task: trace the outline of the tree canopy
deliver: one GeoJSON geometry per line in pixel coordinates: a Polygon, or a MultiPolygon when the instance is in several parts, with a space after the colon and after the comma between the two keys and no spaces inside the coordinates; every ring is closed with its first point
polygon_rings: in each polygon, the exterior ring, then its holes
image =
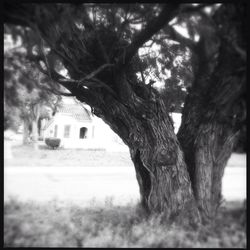
{"type": "MultiPolygon", "coordinates": [[[[182,63],[185,50],[178,42],[173,43],[164,32],[154,35],[165,23],[173,18],[178,6],[172,5],[163,7],[158,4],[93,4],[77,5],[57,4],[29,5],[6,5],[6,13],[11,13],[11,15],[6,14],[6,23],[12,23],[25,26],[25,28],[16,28],[13,33],[27,33],[24,40],[29,58],[39,62],[40,69],[54,80],[60,80],[64,85],[72,89],[64,78],[59,75],[55,68],[60,63],[64,66],[73,82],[81,81],[81,86],[85,86],[85,92],[104,91],[116,96],[117,89],[111,81],[105,81],[115,65],[124,64],[133,57],[133,62],[128,65],[126,71],[130,81],[137,82],[134,87],[140,91],[144,85],[152,80],[157,81],[162,80],[167,89],[173,90],[178,100],[185,95],[184,90],[185,85],[191,84],[191,80],[182,81],[185,76],[190,79],[192,74],[191,65],[182,63]],[[15,9],[20,13],[24,13],[24,17],[15,19],[15,9]],[[158,56],[152,49],[153,45],[158,45],[160,49],[158,56]],[[38,36],[33,34],[41,27],[40,35],[44,38],[40,41],[38,36]],[[32,17],[28,15],[34,10],[36,22],[32,22],[32,17]],[[144,55],[139,56],[137,50],[143,46],[144,55]],[[184,71],[185,66],[190,67],[189,71],[184,71]],[[172,76],[170,81],[168,76],[170,71],[172,76]],[[144,44],[150,39],[150,45],[144,44]],[[42,19],[42,15],[46,15],[46,19],[42,19]],[[180,58],[175,58],[178,53],[180,58]],[[45,72],[47,67],[49,71],[45,72]],[[123,58],[125,54],[127,58],[123,58]],[[159,15],[158,19],[154,20],[159,15]]],[[[171,32],[175,31],[171,25],[171,32]]]]}
{"type": "MultiPolygon", "coordinates": [[[[54,80],[54,82],[59,82],[71,91],[76,92],[80,86],[82,94],[79,98],[86,101],[91,95],[91,104],[99,98],[92,98],[96,95],[103,98],[104,93],[114,96],[118,95],[118,88],[112,80],[112,72],[115,67],[128,64],[125,68],[127,78],[134,83],[134,91],[141,91],[144,85],[150,82],[150,80],[161,81],[165,86],[166,101],[171,99],[168,89],[172,91],[172,99],[169,105],[176,106],[180,111],[180,101],[175,103],[173,99],[180,100],[185,96],[185,88],[191,86],[196,63],[201,63],[195,58],[200,43],[205,39],[211,54],[216,53],[216,43],[215,26],[210,17],[220,6],[215,5],[169,4],[93,4],[30,4],[5,4],[5,22],[19,25],[19,29],[26,33],[26,46],[29,58],[37,62],[41,70],[54,80]],[[68,73],[68,77],[61,76],[57,68],[60,63],[68,73]],[[177,28],[186,28],[187,37],[182,35],[177,28]],[[158,54],[154,51],[158,46],[158,54]]],[[[234,49],[239,52],[241,45],[235,44],[234,49]]]]}
{"type": "Polygon", "coordinates": [[[34,63],[28,60],[26,48],[23,45],[23,41],[25,37],[24,30],[19,28],[11,27],[12,28],[6,26],[5,37],[4,44],[5,42],[4,53],[4,105],[5,111],[4,128],[6,129],[10,128],[17,129],[23,119],[33,121],[35,116],[45,115],[44,105],[50,106],[53,109],[56,104],[59,100],[61,96],[57,96],[51,92],[56,91],[55,88],[50,89],[42,84],[43,81],[49,82],[50,80],[48,77],[42,74],[34,63]],[[39,115],[37,108],[38,103],[39,105],[39,115]],[[18,36],[19,33],[23,36],[18,36]]]}

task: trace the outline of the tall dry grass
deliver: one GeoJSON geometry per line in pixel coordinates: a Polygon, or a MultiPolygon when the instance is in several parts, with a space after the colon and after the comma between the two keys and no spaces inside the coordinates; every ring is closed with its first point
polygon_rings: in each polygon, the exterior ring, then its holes
{"type": "Polygon", "coordinates": [[[87,208],[82,208],[76,205],[62,205],[56,202],[51,202],[45,205],[30,202],[24,203],[15,200],[11,200],[4,205],[4,246],[7,247],[151,247],[168,248],[172,247],[199,248],[209,247],[218,248],[233,247],[246,248],[246,236],[245,232],[246,228],[245,211],[243,207],[234,204],[229,208],[221,208],[220,212],[212,226],[195,229],[174,225],[166,225],[160,218],[155,216],[147,217],[140,208],[128,204],[127,206],[114,206],[111,201],[107,201],[104,207],[94,203],[87,208]]]}

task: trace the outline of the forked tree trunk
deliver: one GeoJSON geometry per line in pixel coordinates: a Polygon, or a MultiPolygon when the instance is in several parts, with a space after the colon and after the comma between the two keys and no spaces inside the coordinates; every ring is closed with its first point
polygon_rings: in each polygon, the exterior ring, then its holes
{"type": "MultiPolygon", "coordinates": [[[[192,142],[184,146],[187,141],[182,140],[181,136],[179,135],[180,142],[182,143],[185,154],[185,158],[187,163],[195,198],[204,223],[208,223],[215,217],[217,210],[221,203],[222,199],[222,179],[225,167],[232,152],[233,147],[237,134],[229,128],[216,122],[212,122],[205,124],[201,124],[197,130],[197,135],[192,142]]],[[[181,130],[180,133],[187,133],[181,130]]]]}
{"type": "MultiPolygon", "coordinates": [[[[178,148],[176,154],[171,160],[169,157],[161,156],[160,160],[156,159],[150,160],[148,156],[144,160],[143,150],[150,151],[153,153],[160,154],[158,147],[153,148],[149,146],[148,149],[144,148],[141,152],[139,149],[130,149],[131,157],[135,166],[136,176],[140,189],[141,203],[142,205],[148,213],[163,213],[167,218],[189,223],[199,224],[200,218],[193,194],[189,178],[183,158],[182,153],[178,148]],[[154,167],[154,171],[150,170],[146,167],[147,163],[154,167]]],[[[168,146],[171,148],[172,144],[168,146]]]]}
{"type": "Polygon", "coordinates": [[[242,100],[246,81],[245,72],[245,59],[234,44],[240,44],[244,46],[245,43],[241,28],[245,27],[242,22],[246,22],[239,16],[239,12],[243,14],[245,10],[239,4],[237,12],[233,5],[225,6],[221,7],[214,17],[215,22],[222,27],[216,36],[220,35],[220,44],[217,48],[217,44],[209,41],[215,41],[212,36],[209,38],[209,33],[204,32],[202,41],[197,48],[199,60],[196,78],[189,94],[186,99],[182,117],[182,123],[178,133],[178,138],[184,153],[195,197],[204,222],[209,222],[215,215],[217,209],[221,202],[222,196],[221,192],[222,186],[222,179],[225,167],[232,152],[241,124],[245,118],[242,100]],[[233,38],[227,34],[235,34],[233,38]],[[218,52],[218,58],[213,56],[218,52]]]}
{"type": "MultiPolygon", "coordinates": [[[[209,222],[215,215],[218,207],[221,203],[222,199],[221,189],[224,170],[230,156],[240,128],[237,124],[242,119],[241,110],[237,112],[238,100],[242,90],[242,83],[232,78],[230,85],[225,85],[222,77],[221,81],[217,83],[217,94],[210,93],[210,95],[198,104],[199,100],[192,99],[192,95],[187,98],[182,117],[182,123],[178,135],[178,139],[182,147],[184,154],[195,197],[204,222],[209,222]]],[[[202,98],[201,92],[199,97],[202,98]]]]}
{"type": "Polygon", "coordinates": [[[175,134],[173,125],[168,115],[164,102],[160,98],[148,108],[153,111],[150,115],[142,113],[140,118],[127,113],[125,109],[117,104],[114,104],[107,108],[108,112],[102,117],[110,126],[124,141],[129,146],[131,157],[135,167],[136,175],[140,190],[141,199],[141,203],[147,212],[152,213],[163,213],[169,219],[180,219],[183,223],[184,219],[188,223],[198,224],[200,220],[199,212],[194,197],[189,176],[182,152],[175,134]]]}
{"type": "MultiPolygon", "coordinates": [[[[208,222],[214,217],[222,199],[221,188],[222,190],[222,179],[225,167],[231,154],[242,122],[245,118],[244,111],[242,104],[242,97],[246,80],[244,70],[245,63],[231,44],[230,40],[226,39],[222,35],[220,44],[217,63],[213,63],[209,58],[211,58],[210,53],[212,46],[205,46],[199,51],[200,58],[203,62],[199,67],[197,75],[190,92],[185,102],[182,117],[182,123],[178,133],[178,139],[182,147],[184,153],[196,200],[204,222],[208,222]]],[[[238,33],[236,38],[241,39],[238,33]]],[[[227,27],[233,28],[232,26],[224,25],[227,27]]]]}

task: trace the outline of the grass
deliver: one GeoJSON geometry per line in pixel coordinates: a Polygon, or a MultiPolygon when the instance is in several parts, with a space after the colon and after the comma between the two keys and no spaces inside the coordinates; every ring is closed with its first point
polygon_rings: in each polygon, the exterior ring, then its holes
{"type": "MultiPolygon", "coordinates": [[[[34,150],[34,148],[30,145],[25,146],[21,145],[16,146],[12,146],[12,152],[13,158],[11,159],[5,160],[5,166],[30,166],[34,167],[39,166],[53,166],[57,167],[70,166],[83,166],[100,167],[104,166],[115,167],[133,167],[129,152],[110,152],[103,150],[99,149],[95,150],[77,149],[64,149],[60,148],[55,150],[50,149],[45,145],[40,145],[38,150],[34,150]]],[[[246,154],[233,154],[231,159],[229,162],[230,167],[246,166],[246,154]]]]}
{"type": "Polygon", "coordinates": [[[130,156],[128,152],[109,152],[102,150],[95,150],[73,149],[60,149],[52,150],[45,146],[40,145],[38,150],[34,150],[34,148],[30,145],[26,146],[20,145],[22,146],[12,146],[12,152],[13,158],[11,159],[5,160],[5,165],[16,166],[30,166],[34,167],[39,166],[56,166],[60,167],[67,166],[88,166],[95,167],[108,166],[112,167],[113,166],[117,167],[124,166],[132,166],[132,162],[130,156]]]}
{"type": "Polygon", "coordinates": [[[4,205],[4,246],[7,247],[157,247],[161,248],[178,247],[195,247],[202,248],[206,247],[221,248],[229,247],[246,248],[246,220],[245,211],[239,203],[231,204],[230,208],[222,207],[213,225],[195,230],[190,228],[185,228],[175,225],[167,225],[163,223],[159,217],[154,217],[146,218],[138,206],[136,207],[129,204],[125,206],[115,206],[108,200],[104,207],[94,203],[87,208],[82,208],[76,205],[62,205],[55,202],[51,202],[45,205],[30,202],[24,203],[12,199],[4,205]]]}
{"type": "MultiPolygon", "coordinates": [[[[208,227],[203,227],[196,230],[189,228],[176,225],[167,225],[162,222],[160,217],[154,217],[146,218],[142,211],[133,205],[129,204],[125,206],[114,206],[111,199],[106,201],[106,205],[100,205],[94,201],[86,208],[70,204],[66,205],[55,201],[41,204],[33,202],[23,202],[13,199],[4,204],[4,246],[7,247],[158,247],[163,248],[178,247],[193,248],[191,247],[202,248],[210,247],[217,248],[246,248],[246,214],[240,203],[228,203],[226,207],[221,207],[217,217],[212,225],[208,227]]],[[[35,151],[31,146],[12,146],[13,159],[5,160],[5,166],[28,166],[32,167],[41,166],[72,166],[85,166],[100,167],[105,166],[122,167],[133,166],[128,152],[109,152],[98,150],[65,149],[51,150],[45,147],[40,146],[40,150],[35,151]]],[[[234,160],[236,166],[246,164],[240,155],[235,155],[239,157],[234,160]]]]}

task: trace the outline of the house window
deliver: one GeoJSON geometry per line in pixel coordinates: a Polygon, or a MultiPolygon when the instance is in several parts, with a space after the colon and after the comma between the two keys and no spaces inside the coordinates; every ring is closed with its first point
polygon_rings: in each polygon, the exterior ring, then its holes
{"type": "Polygon", "coordinates": [[[65,125],[64,128],[64,138],[69,138],[70,136],[70,125],[65,125]]]}
{"type": "Polygon", "coordinates": [[[58,125],[55,125],[54,132],[54,137],[57,137],[58,125]]]}
{"type": "Polygon", "coordinates": [[[86,138],[87,128],[86,127],[82,127],[81,129],[80,127],[80,133],[79,138],[81,139],[86,138]]]}

